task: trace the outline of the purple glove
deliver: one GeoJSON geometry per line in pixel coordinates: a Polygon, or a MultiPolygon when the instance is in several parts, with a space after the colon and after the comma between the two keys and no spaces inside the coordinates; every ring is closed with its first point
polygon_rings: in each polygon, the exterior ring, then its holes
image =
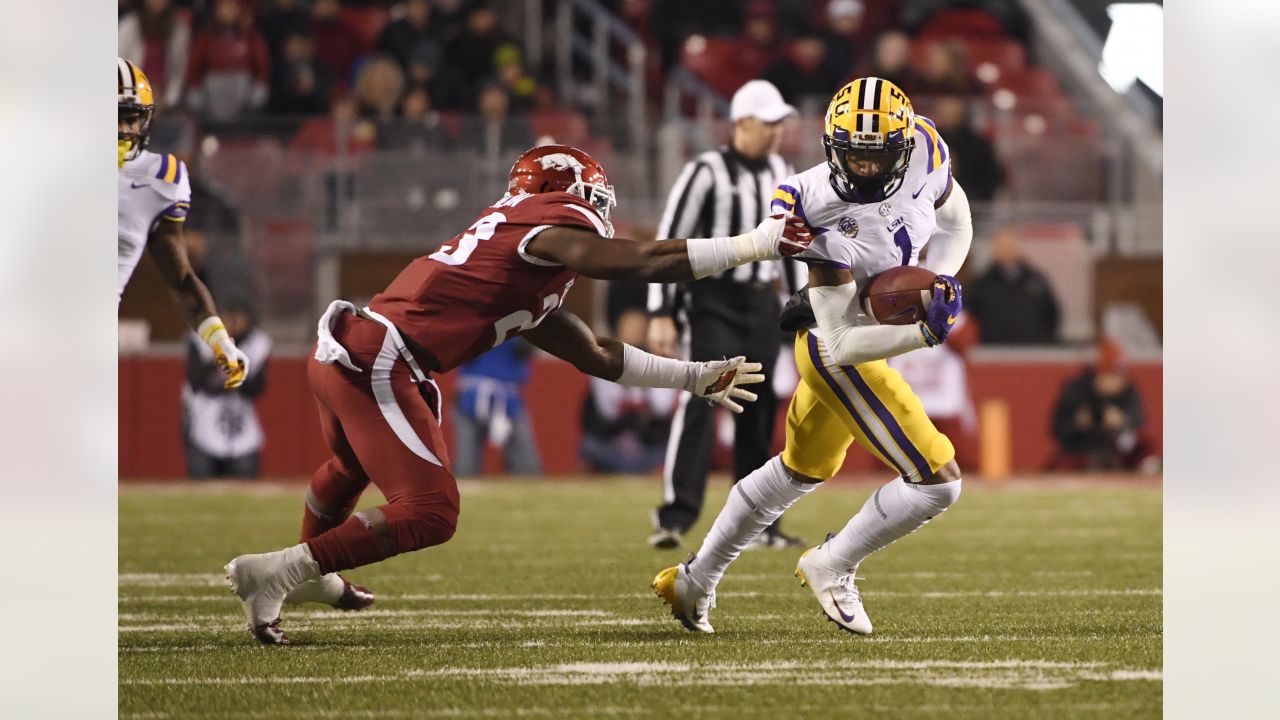
{"type": "Polygon", "coordinates": [[[954,325],[962,307],[962,299],[961,286],[953,276],[938,275],[934,278],[931,301],[927,310],[925,320],[918,324],[927,346],[932,347],[943,343],[954,325]]]}

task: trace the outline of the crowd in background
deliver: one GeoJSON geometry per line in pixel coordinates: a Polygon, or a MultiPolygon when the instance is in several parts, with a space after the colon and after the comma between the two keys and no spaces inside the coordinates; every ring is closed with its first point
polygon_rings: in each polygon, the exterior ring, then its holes
{"type": "MultiPolygon", "coordinates": [[[[418,149],[449,145],[490,149],[496,155],[515,153],[533,144],[541,133],[529,116],[575,105],[580,99],[555,97],[544,58],[527,58],[516,21],[523,2],[479,0],[119,0],[119,54],[138,63],[153,81],[161,117],[180,115],[202,125],[277,118],[293,120],[292,147],[322,155],[334,154],[340,141],[347,152],[418,149]]],[[[1006,179],[989,134],[974,122],[972,103],[990,89],[967,62],[963,43],[944,41],[913,48],[914,37],[937,10],[959,6],[985,10],[1007,36],[1026,42],[1027,22],[1014,0],[699,0],[605,0],[601,2],[636,33],[649,49],[652,94],[698,37],[731,39],[736,56],[778,87],[789,103],[823,105],[833,89],[854,76],[876,75],[893,81],[924,102],[951,150],[955,175],[975,202],[993,200],[1006,179]]],[[[1061,310],[1051,282],[1023,253],[1016,229],[993,232],[988,265],[966,275],[966,306],[974,335],[987,345],[1042,345],[1060,342],[1061,310]]],[[[1109,405],[1096,397],[1102,390],[1115,391],[1117,363],[1104,351],[1101,362],[1067,388],[1053,429],[1065,449],[1057,465],[1112,466],[1141,462],[1143,445],[1132,432],[1143,420],[1131,397],[1109,405]]],[[[594,469],[643,471],[660,463],[670,399],[622,393],[594,383],[584,406],[583,462],[594,469]]],[[[495,359],[472,368],[458,410],[473,448],[489,443],[506,448],[511,471],[538,472],[519,389],[523,381],[492,372],[508,366],[495,359]]],[[[193,222],[193,243],[208,233],[235,234],[234,209],[201,179],[198,201],[204,221],[193,222]]],[[[193,357],[188,397],[200,399],[203,359],[193,357]]],[[[504,360],[520,378],[527,378],[527,353],[504,360]]],[[[479,471],[477,449],[462,460],[461,475],[479,471]]],[[[624,313],[609,311],[611,324],[625,333],[624,313]]],[[[955,416],[971,427],[971,408],[955,416]]],[[[203,462],[198,451],[189,454],[195,467],[203,462]]],[[[543,3],[548,17],[556,2],[543,3]]]]}

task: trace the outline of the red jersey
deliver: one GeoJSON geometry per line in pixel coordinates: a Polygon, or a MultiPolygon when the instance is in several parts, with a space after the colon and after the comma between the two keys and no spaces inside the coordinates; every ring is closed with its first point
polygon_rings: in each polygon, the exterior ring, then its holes
{"type": "Polygon", "coordinates": [[[508,195],[481,213],[473,225],[430,255],[413,260],[389,286],[370,301],[369,308],[385,316],[398,328],[412,351],[424,350],[437,360],[437,370],[444,373],[496,346],[513,335],[537,326],[546,315],[560,306],[578,274],[560,264],[525,254],[525,245],[538,233],[552,226],[571,226],[606,235],[606,225],[590,202],[565,192],[508,195]]]}

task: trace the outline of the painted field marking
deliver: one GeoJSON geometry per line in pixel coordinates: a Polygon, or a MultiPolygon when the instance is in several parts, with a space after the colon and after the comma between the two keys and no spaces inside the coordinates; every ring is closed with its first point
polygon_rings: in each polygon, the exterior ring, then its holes
{"type": "Polygon", "coordinates": [[[121,686],[220,686],[311,684],[352,684],[455,679],[530,686],[561,685],[600,685],[622,683],[656,687],[780,685],[918,685],[1043,691],[1067,688],[1082,682],[1163,682],[1163,672],[1157,669],[1114,668],[1103,662],[1070,662],[1022,659],[989,661],[919,660],[846,660],[816,664],[785,661],[752,664],[720,663],[697,664],[653,662],[569,663],[522,667],[414,669],[395,673],[346,676],[308,676],[141,678],[121,679],[121,686]],[[858,670],[858,673],[835,673],[831,670],[858,670]]]}

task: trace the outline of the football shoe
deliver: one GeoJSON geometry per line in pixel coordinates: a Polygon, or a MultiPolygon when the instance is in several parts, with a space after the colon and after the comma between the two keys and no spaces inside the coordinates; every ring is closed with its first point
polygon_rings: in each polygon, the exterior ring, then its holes
{"type": "Polygon", "coordinates": [[[800,557],[794,575],[800,579],[802,585],[810,588],[828,619],[846,631],[863,635],[872,634],[872,624],[864,609],[853,572],[830,567],[830,557],[825,544],[809,549],[800,557]]]}
{"type": "Polygon", "coordinates": [[[712,634],[714,630],[709,621],[709,612],[716,604],[714,591],[707,593],[696,585],[688,575],[688,562],[693,561],[691,556],[690,561],[665,569],[658,574],[651,585],[656,595],[667,605],[672,607],[671,613],[687,630],[712,634]]]}

